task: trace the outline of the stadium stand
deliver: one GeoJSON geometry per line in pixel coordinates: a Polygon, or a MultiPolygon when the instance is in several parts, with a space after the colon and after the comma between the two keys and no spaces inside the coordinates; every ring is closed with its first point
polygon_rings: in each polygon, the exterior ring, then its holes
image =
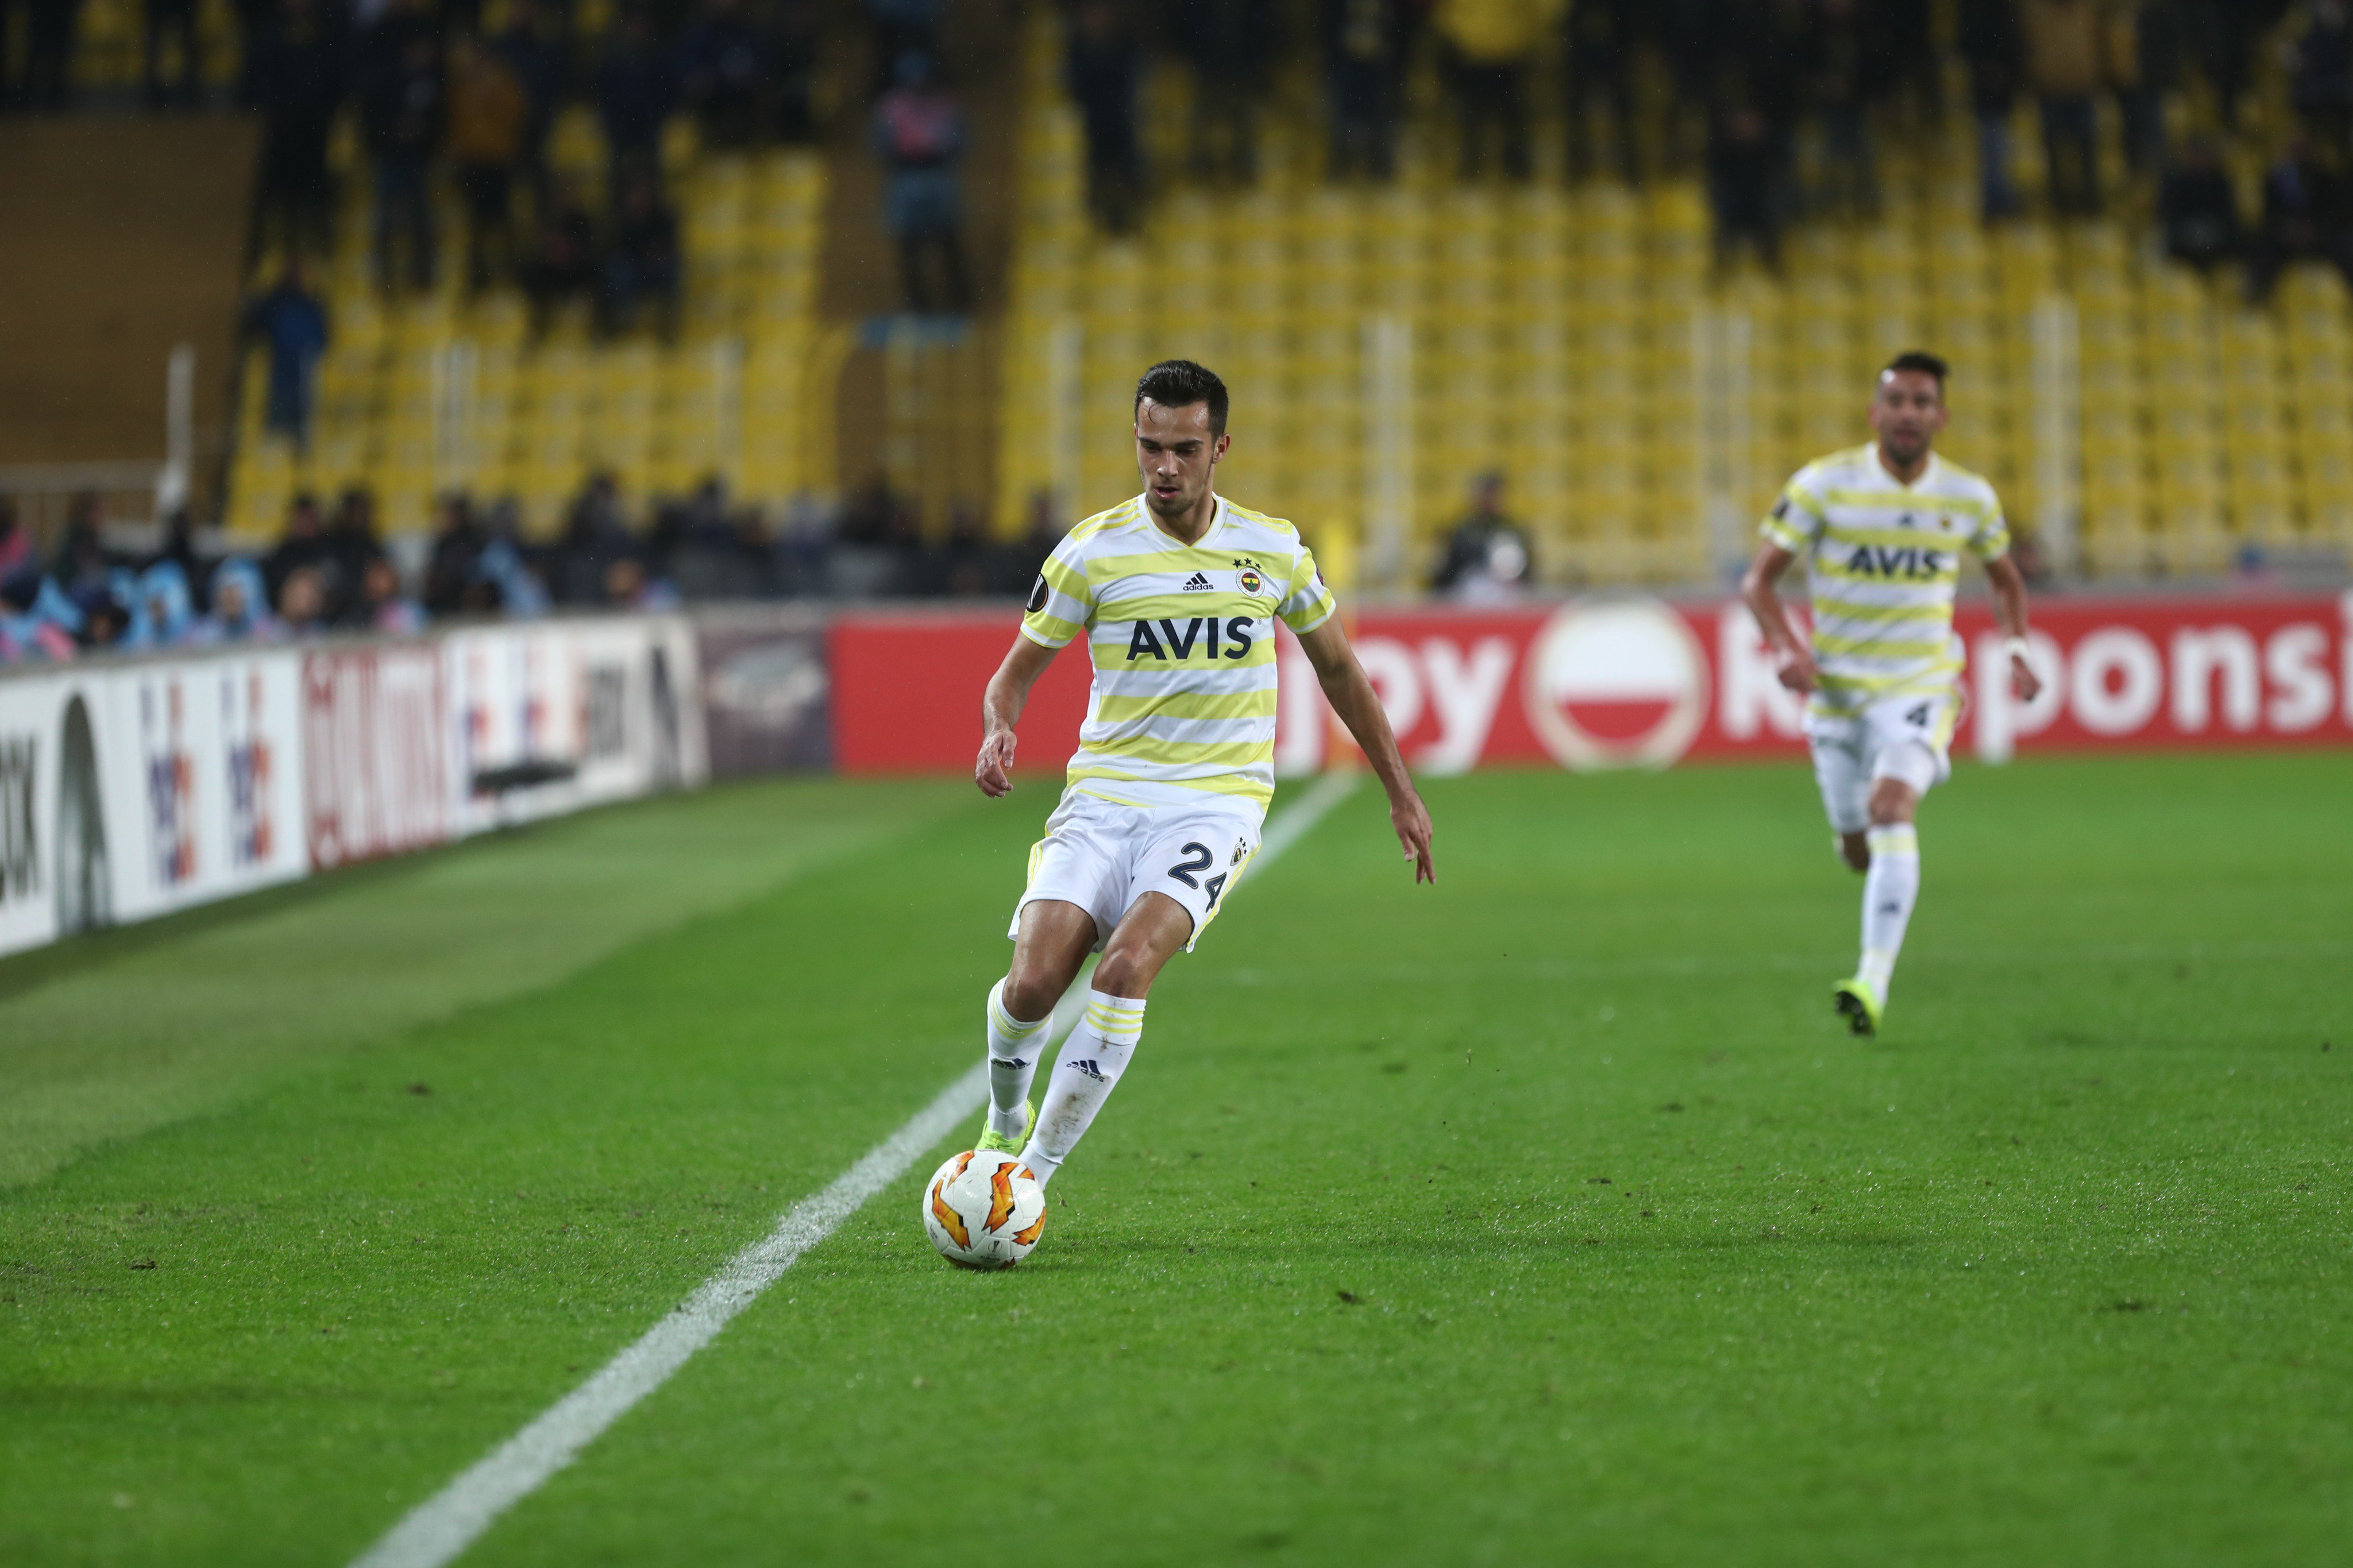
{"type": "MultiPolygon", "coordinates": [[[[1037,492],[1102,498],[1125,489],[1121,384],[1145,359],[1182,353],[1219,364],[1244,395],[1230,485],[1315,525],[1365,520],[1372,572],[1396,584],[1417,579],[1478,475],[1502,472],[1552,582],[1693,581],[1725,570],[1782,479],[1808,458],[1859,438],[1861,389],[1894,351],[1929,342],[1956,362],[1954,457],[1992,478],[2053,565],[2110,576],[2208,574],[2260,558],[2342,562],[2353,534],[2348,502],[2348,321],[2343,280],[2316,261],[2295,268],[2269,310],[2243,303],[2228,268],[2210,279],[2158,253],[2142,196],[2089,218],[1981,224],[1978,129],[1960,114],[1877,148],[1873,216],[1799,222],[1787,233],[1778,273],[1746,258],[1718,267],[1705,189],[1694,173],[1639,187],[1558,179],[1562,126],[1539,121],[1535,181],[1493,184],[1458,178],[1433,82],[1412,94],[1394,184],[1325,182],[1314,79],[1303,68],[1280,73],[1259,133],[1258,184],[1241,191],[1190,186],[1154,198],[1140,235],[1108,232],[1090,221],[1084,131],[1065,89],[1058,30],[1033,19],[1007,378],[1014,405],[1043,413],[1004,426],[997,511],[1004,521],[1037,492]]],[[[1194,86],[1173,62],[1148,70],[1142,93],[1150,165],[1177,169],[1194,86]]],[[[2233,153],[2242,185],[2257,184],[2264,150],[2288,141],[2287,83],[2274,72],[2253,84],[2233,153]]],[[[2102,142],[2106,188],[2129,188],[2124,141],[2112,126],[2102,142]]],[[[2034,107],[2021,100],[2010,115],[2011,146],[2036,146],[2034,107]]],[[[2029,212],[2042,212],[2042,160],[2021,160],[2029,212]]],[[[1670,118],[1668,82],[1650,79],[1651,120],[1670,118]]],[[[2184,100],[2175,117],[2212,116],[2211,105],[2184,100]]]]}
{"type": "MultiPolygon", "coordinates": [[[[683,321],[673,341],[649,331],[600,340],[585,300],[560,304],[537,338],[521,289],[500,286],[469,300],[462,284],[465,224],[452,196],[441,196],[439,287],[427,294],[387,300],[374,282],[363,182],[353,178],[329,284],[334,338],[319,370],[316,430],[310,453],[264,431],[266,370],[257,349],[245,379],[231,531],[248,536],[273,534],[292,494],[364,485],[377,493],[390,531],[423,528],[434,495],[449,489],[518,499],[527,532],[548,533],[589,474],[608,470],[628,491],[682,494],[714,472],[764,499],[831,487],[829,397],[819,393],[841,350],[820,340],[815,309],[826,180],[822,159],[806,149],[705,154],[683,121],[672,122],[664,153],[683,218],[683,321]]],[[[549,147],[555,179],[587,190],[601,180],[607,153],[594,116],[577,106],[559,117],[549,147]]],[[[348,167],[357,153],[345,137],[337,155],[348,167]]],[[[257,282],[275,272],[275,258],[263,258],[257,282]]]]}

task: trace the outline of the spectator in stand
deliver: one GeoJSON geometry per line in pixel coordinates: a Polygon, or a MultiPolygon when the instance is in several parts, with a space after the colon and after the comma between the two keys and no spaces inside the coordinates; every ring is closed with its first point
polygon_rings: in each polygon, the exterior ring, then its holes
{"type": "Polygon", "coordinates": [[[281,586],[279,603],[279,620],[282,637],[305,637],[322,636],[331,629],[328,594],[321,574],[316,567],[304,566],[290,574],[281,586]]]}
{"type": "Polygon", "coordinates": [[[1572,180],[1588,179],[1598,165],[1592,137],[1594,113],[1607,109],[1619,176],[1630,185],[1641,179],[1633,75],[1641,14],[1638,0],[1573,0],[1564,18],[1566,68],[1564,75],[1567,127],[1567,165],[1572,180]]]}
{"type": "Polygon", "coordinates": [[[956,166],[965,144],[965,121],[953,93],[936,82],[930,58],[912,51],[899,61],[896,85],[875,105],[871,138],[886,166],[885,220],[900,251],[904,309],[922,315],[940,310],[960,315],[970,311],[972,301],[961,237],[961,190],[956,166]]]}
{"type": "Polygon", "coordinates": [[[1727,268],[1740,241],[1747,240],[1765,267],[1778,272],[1783,155],[1772,124],[1758,109],[1746,102],[1734,102],[1719,108],[1711,117],[1706,155],[1707,184],[1715,228],[1716,266],[1720,271],[1727,268]]]}
{"type": "Polygon", "coordinates": [[[199,108],[202,95],[195,0],[143,0],[142,57],[144,98],[149,108],[199,108]],[[164,58],[168,36],[175,59],[175,79],[167,87],[164,78],[164,58]]]}
{"type": "Polygon", "coordinates": [[[625,11],[596,73],[596,96],[608,149],[608,198],[617,209],[623,204],[623,192],[638,177],[659,179],[659,134],[675,104],[676,90],[670,63],[659,46],[651,16],[638,5],[625,11]]]}
{"type": "Polygon", "coordinates": [[[394,258],[396,245],[406,242],[409,282],[419,291],[431,289],[435,279],[437,233],[429,174],[445,131],[447,103],[438,45],[428,25],[413,15],[414,0],[406,0],[377,22],[365,47],[361,104],[364,134],[375,163],[374,252],[378,284],[389,291],[398,286],[394,258]]]}
{"type": "Polygon", "coordinates": [[[1472,510],[1455,525],[1430,584],[1431,589],[1470,603],[1498,603],[1517,597],[1532,581],[1533,560],[1527,534],[1503,510],[1504,479],[1500,473],[1490,472],[1480,477],[1473,489],[1472,510]]]}
{"type": "Polygon", "coordinates": [[[423,606],[402,592],[398,573],[387,557],[378,556],[367,563],[353,621],[361,628],[381,635],[407,636],[422,631],[427,622],[423,606]]]}
{"type": "Polygon", "coordinates": [[[617,482],[611,473],[600,472],[592,476],[571,507],[558,547],[554,586],[556,598],[563,603],[594,603],[600,593],[606,566],[613,560],[634,550],[635,541],[622,516],[617,482]]]}
{"type": "Polygon", "coordinates": [[[81,627],[77,640],[80,648],[88,652],[129,651],[135,647],[132,612],[111,589],[100,589],[80,597],[76,604],[81,617],[81,627]]]}
{"type": "Polygon", "coordinates": [[[250,91],[262,116],[261,151],[248,253],[258,257],[269,243],[275,226],[290,253],[305,246],[322,256],[332,250],[332,192],[326,159],[330,131],[344,93],[344,42],[316,0],[280,0],[280,14],[274,26],[249,45],[246,69],[250,91]]]}
{"type": "Polygon", "coordinates": [[[2178,0],[2128,0],[2117,16],[2112,65],[2128,165],[2137,175],[2163,171],[2166,166],[2165,100],[2179,87],[2181,41],[2178,0]]]}
{"type": "Polygon", "coordinates": [[[63,531],[48,570],[69,595],[104,584],[114,562],[103,540],[104,518],[102,500],[94,491],[81,491],[69,500],[63,531]]]}
{"type": "Polygon", "coordinates": [[[1245,184],[1256,179],[1255,123],[1257,100],[1264,91],[1271,8],[1260,0],[1180,0],[1175,17],[1176,35],[1192,68],[1194,84],[1190,135],[1190,159],[1196,177],[1245,184]]]}
{"type": "Polygon", "coordinates": [[[536,198],[544,204],[550,190],[545,155],[546,140],[569,88],[568,52],[557,34],[560,24],[534,0],[508,0],[505,28],[491,41],[490,47],[512,72],[524,94],[525,109],[516,166],[536,198]]]}
{"type": "Polygon", "coordinates": [[[269,608],[261,570],[248,558],[235,555],[221,562],[214,574],[210,616],[197,627],[191,640],[215,642],[278,641],[283,634],[269,608]]]}
{"type": "Polygon", "coordinates": [[[344,619],[359,599],[367,563],[385,555],[378,531],[374,494],[364,486],[353,485],[344,489],[324,534],[325,552],[320,563],[328,596],[328,612],[332,618],[344,619]]]}
{"type": "Polygon", "coordinates": [[[2160,184],[2158,206],[2161,236],[2167,254],[2202,271],[2239,257],[2244,245],[2235,188],[2216,144],[2209,138],[2196,138],[2188,142],[2160,184]]]}
{"type": "Polygon", "coordinates": [[[2300,137],[2273,166],[2264,183],[2262,227],[2253,246],[2246,280],[2246,294],[2250,304],[2266,303],[2284,268],[2297,260],[2326,260],[2337,268],[2353,285],[2353,188],[2341,155],[2300,137]]]}
{"type": "Polygon", "coordinates": [[[1079,111],[1086,142],[1087,196],[1095,224],[1111,234],[1126,234],[1134,227],[1142,174],[1136,123],[1136,89],[1139,71],[1138,52],[1124,6],[1115,0],[1081,0],[1073,13],[1064,62],[1068,89],[1079,111]]]}
{"type": "Polygon", "coordinates": [[[595,228],[578,189],[567,183],[557,185],[552,199],[543,203],[536,232],[520,271],[521,283],[531,303],[532,330],[534,335],[544,334],[548,316],[557,306],[587,294],[596,279],[595,228]]]}
{"type": "Polygon", "coordinates": [[[1525,82],[1547,14],[1544,0],[1440,0],[1432,22],[1446,49],[1449,81],[1455,99],[1461,141],[1460,162],[1461,178],[1479,179],[1490,165],[1487,149],[1492,129],[1497,158],[1510,179],[1525,180],[1531,166],[1525,82]]]}
{"type": "Polygon", "coordinates": [[[1357,172],[1384,183],[1392,177],[1409,20],[1403,0],[1322,0],[1322,34],[1330,128],[1329,170],[1335,178],[1357,172]]]}
{"type": "Polygon", "coordinates": [[[2039,97],[2049,192],[2053,212],[2062,216],[2095,216],[2101,208],[2094,99],[2104,81],[2103,19],[2096,0],[2022,0],[2027,79],[2039,97]]]}
{"type": "Polygon", "coordinates": [[[282,593],[286,581],[297,569],[318,569],[332,554],[315,498],[308,492],[298,493],[290,504],[281,537],[261,562],[265,588],[262,603],[273,602],[282,593]]]}
{"type": "Polygon", "coordinates": [[[2184,41],[2215,94],[2225,130],[2238,129],[2239,105],[2246,89],[2257,40],[2285,14],[2286,0],[2181,0],[2184,41]]]}
{"type": "Polygon", "coordinates": [[[196,629],[193,596],[186,574],[175,562],[161,561],[148,567],[136,580],[133,600],[140,644],[161,647],[178,647],[194,639],[196,629]]]}
{"type": "Polygon", "coordinates": [[[0,580],[7,580],[36,563],[36,552],[29,532],[21,526],[14,496],[0,494],[0,580]]]}
{"type": "Polygon", "coordinates": [[[474,519],[470,503],[461,492],[440,496],[437,505],[437,524],[425,574],[424,599],[426,611],[435,616],[457,614],[463,601],[467,586],[473,580],[486,538],[474,519]]]}
{"type": "Polygon", "coordinates": [[[512,211],[512,178],[522,155],[531,106],[522,83],[502,58],[469,38],[459,41],[451,56],[448,150],[468,216],[467,280],[470,290],[480,291],[492,279],[491,253],[496,251],[501,273],[512,272],[515,264],[512,211]]]}
{"type": "Polygon", "coordinates": [[[627,331],[635,325],[640,308],[650,303],[657,312],[659,327],[664,337],[675,335],[681,271],[678,217],[662,197],[651,174],[633,175],[625,187],[604,264],[602,325],[607,333],[627,331]]]}
{"type": "Polygon", "coordinates": [[[746,14],[744,0],[705,0],[702,15],[687,29],[679,48],[679,79],[681,105],[696,118],[705,143],[721,149],[741,149],[754,142],[769,74],[766,42],[746,14]]]}
{"type": "Polygon", "coordinates": [[[1876,40],[1867,35],[1866,19],[1856,0],[1817,0],[1812,98],[1821,115],[1823,132],[1821,184],[1811,205],[1818,210],[1869,217],[1878,211],[1878,195],[1869,124],[1873,98],[1883,78],[1878,68],[1876,40]]]}
{"type": "Polygon", "coordinates": [[[72,627],[59,622],[47,603],[58,591],[54,583],[33,571],[25,571],[0,582],[0,663],[56,661],[72,658],[77,651],[72,627]]]}
{"type": "Polygon", "coordinates": [[[2289,47],[2292,103],[2308,136],[2340,154],[2353,152],[2348,134],[2353,128],[2353,20],[2349,20],[2345,0],[2304,0],[2301,31],[2289,47]]]}
{"type": "Polygon", "coordinates": [[[510,618],[532,618],[546,614],[552,600],[543,576],[519,536],[519,513],[512,502],[504,500],[490,510],[484,546],[476,566],[476,580],[492,584],[499,608],[510,618]]]}
{"type": "Polygon", "coordinates": [[[301,258],[290,254],[275,287],[248,304],[243,321],[243,335],[266,342],[269,349],[269,381],[266,404],[266,428],[290,441],[299,452],[307,452],[318,363],[331,339],[324,305],[306,288],[301,258]]]}
{"type": "Polygon", "coordinates": [[[1935,38],[1935,6],[1931,0],[1878,0],[1866,16],[1880,96],[1907,95],[1923,123],[1940,121],[1944,106],[1943,64],[1935,38]]]}
{"type": "Polygon", "coordinates": [[[776,133],[783,142],[798,144],[814,140],[815,132],[812,100],[818,47],[818,0],[772,0],[769,49],[776,98],[774,126],[776,133]]]}
{"type": "Polygon", "coordinates": [[[1979,169],[1981,217],[1989,224],[2018,216],[2022,207],[2011,174],[2010,121],[2024,68],[2024,37],[2016,9],[2017,0],[1959,0],[1957,42],[1968,71],[1971,105],[1976,122],[1979,169]]]}
{"type": "Polygon", "coordinates": [[[666,578],[650,575],[644,562],[634,552],[613,559],[606,569],[602,585],[605,605],[630,612],[655,613],[675,610],[681,601],[675,585],[666,578]]]}
{"type": "Polygon", "coordinates": [[[911,51],[936,57],[939,50],[939,26],[944,10],[944,0],[861,0],[873,28],[875,73],[871,95],[878,96],[889,87],[896,63],[911,51]]]}

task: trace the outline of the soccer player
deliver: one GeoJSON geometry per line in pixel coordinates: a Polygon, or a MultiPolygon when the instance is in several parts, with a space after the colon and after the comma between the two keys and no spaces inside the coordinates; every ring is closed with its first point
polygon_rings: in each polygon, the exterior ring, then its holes
{"type": "Polygon", "coordinates": [[[1276,617],[1295,632],[1324,692],[1388,791],[1391,823],[1419,880],[1434,880],[1431,821],[1409,776],[1382,709],[1347,640],[1312,555],[1291,523],[1239,507],[1214,492],[1215,468],[1229,449],[1228,390],[1215,374],[1190,361],[1155,364],[1136,384],[1133,439],[1145,492],[1076,525],[1046,561],[1013,646],[986,689],[976,783],[991,798],[1008,793],[1018,723],[1030,689],[1062,647],[1083,636],[1094,671],[1088,712],[1061,798],[1030,856],[1028,884],[1014,915],[1012,966],[987,998],[987,1054],[992,1100],[979,1149],[1013,1151],[1040,1183],[1050,1183],[1115,1086],[1138,1044],[1151,984],[1178,949],[1190,950],[1255,850],[1273,784],[1271,760],[1277,710],[1276,617]],[[1102,951],[1082,1020],[1069,1036],[1034,1114],[1029,1095],[1050,1016],[1092,951],[1102,951]]]}
{"type": "Polygon", "coordinates": [[[1936,457],[1932,445],[1947,422],[1946,363],[1932,353],[1901,353],[1882,372],[1869,416],[1877,441],[1811,462],[1791,479],[1761,527],[1763,540],[1742,587],[1775,658],[1781,685],[1809,696],[1807,734],[1822,798],[1845,863],[1864,874],[1861,965],[1833,989],[1834,1005],[1857,1036],[1876,1033],[1920,879],[1915,816],[1921,795],[1950,775],[1947,746],[1960,713],[1961,645],[1950,624],[1962,549],[1978,555],[1992,586],[2015,695],[2031,701],[2040,685],[2027,660],[2025,591],[1997,494],[1983,478],[1936,457]],[[1806,558],[1813,618],[1810,643],[1789,622],[1775,582],[1798,556],[1806,558]]]}

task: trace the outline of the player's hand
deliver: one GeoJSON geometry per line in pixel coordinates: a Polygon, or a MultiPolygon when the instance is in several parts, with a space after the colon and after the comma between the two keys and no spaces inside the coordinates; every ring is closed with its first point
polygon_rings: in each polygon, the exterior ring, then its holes
{"type": "Polygon", "coordinates": [[[1784,688],[1799,694],[1810,694],[1816,687],[1816,673],[1814,662],[1809,650],[1801,647],[1792,647],[1777,654],[1777,679],[1784,688]]]}
{"type": "Polygon", "coordinates": [[[2042,682],[2025,658],[2013,655],[2011,660],[2011,690],[2020,702],[2031,702],[2042,689],[2042,682]]]}
{"type": "Polygon", "coordinates": [[[987,736],[979,752],[975,769],[976,784],[984,795],[991,798],[1000,797],[1013,789],[1009,770],[1015,755],[1017,741],[1015,732],[1008,729],[994,731],[987,736]]]}
{"type": "Polygon", "coordinates": [[[1434,829],[1428,811],[1417,794],[1409,792],[1391,800],[1390,814],[1393,827],[1404,850],[1403,858],[1414,865],[1416,884],[1426,881],[1434,884],[1435,877],[1431,844],[1434,829]]]}

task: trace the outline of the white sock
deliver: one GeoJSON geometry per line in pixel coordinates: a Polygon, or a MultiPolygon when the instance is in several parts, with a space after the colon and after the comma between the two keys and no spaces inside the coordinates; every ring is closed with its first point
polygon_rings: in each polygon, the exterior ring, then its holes
{"type": "Polygon", "coordinates": [[[1039,1110],[1037,1130],[1019,1157],[1042,1185],[1050,1182],[1092,1121],[1130,1061],[1143,1026],[1145,1000],[1115,996],[1091,988],[1084,1015],[1060,1051],[1039,1110]]]}
{"type": "Polygon", "coordinates": [[[1862,899],[1862,954],[1858,975],[1872,984],[1883,1002],[1919,888],[1919,858],[1915,829],[1910,823],[1872,826],[1866,834],[1871,854],[1862,899]]]}
{"type": "Polygon", "coordinates": [[[990,991],[986,1007],[988,1069],[991,1100],[988,1122],[991,1131],[1008,1138],[1020,1138],[1026,1131],[1025,1105],[1036,1068],[1036,1048],[1046,1042],[1040,1037],[1052,1015],[1029,1023],[1013,1018],[1002,1003],[1005,982],[1001,979],[990,991]]]}

